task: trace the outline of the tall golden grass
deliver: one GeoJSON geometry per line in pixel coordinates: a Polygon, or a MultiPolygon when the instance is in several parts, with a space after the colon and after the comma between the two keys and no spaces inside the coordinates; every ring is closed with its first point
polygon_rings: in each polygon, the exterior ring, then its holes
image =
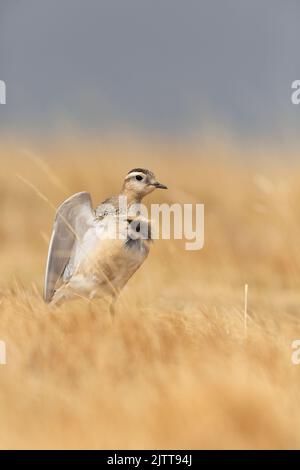
{"type": "Polygon", "coordinates": [[[0,339],[7,343],[7,365],[0,366],[0,448],[300,448],[300,411],[299,406],[300,368],[291,363],[291,342],[300,337],[299,317],[300,313],[300,166],[289,152],[266,146],[234,146],[227,141],[185,142],[150,142],[122,137],[89,139],[64,139],[51,144],[45,142],[33,143],[21,139],[2,141],[0,149],[1,166],[0,177],[0,339]],[[53,312],[45,305],[41,297],[45,262],[55,207],[73,192],[89,190],[95,205],[105,198],[118,192],[124,174],[135,165],[151,168],[170,189],[150,196],[147,202],[203,202],[205,206],[205,248],[198,252],[185,251],[183,241],[156,240],[146,262],[130,281],[118,301],[116,317],[112,320],[105,304],[81,300],[63,305],[53,312]],[[249,285],[246,329],[244,313],[245,284],[249,285]]]}

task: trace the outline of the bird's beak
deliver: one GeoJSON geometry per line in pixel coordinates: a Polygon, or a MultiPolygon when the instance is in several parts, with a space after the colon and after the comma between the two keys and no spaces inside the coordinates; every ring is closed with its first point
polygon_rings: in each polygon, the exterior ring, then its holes
{"type": "Polygon", "coordinates": [[[168,189],[167,186],[164,185],[158,182],[155,182],[151,184],[156,188],[161,189],[168,189]]]}

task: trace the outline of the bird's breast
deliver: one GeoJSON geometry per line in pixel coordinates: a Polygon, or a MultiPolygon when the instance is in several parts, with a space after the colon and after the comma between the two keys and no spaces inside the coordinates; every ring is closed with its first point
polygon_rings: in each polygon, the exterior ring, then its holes
{"type": "Polygon", "coordinates": [[[81,264],[80,271],[84,276],[91,277],[101,283],[107,281],[118,284],[118,288],[123,286],[145,260],[149,252],[149,241],[140,239],[135,240],[129,239],[107,239],[103,238],[93,239],[91,236],[90,243],[94,247],[88,251],[87,255],[81,264]]]}
{"type": "MultiPolygon", "coordinates": [[[[127,282],[145,260],[149,252],[150,245],[150,241],[142,238],[142,234],[138,234],[136,238],[129,238],[128,232],[124,232],[121,237],[113,237],[107,234],[107,227],[102,223],[96,225],[86,232],[85,236],[81,243],[77,245],[77,251],[74,260],[74,264],[78,269],[74,269],[74,274],[70,280],[71,287],[81,290],[87,293],[95,292],[95,295],[109,294],[122,289],[127,282]]],[[[108,229],[111,230],[111,224],[108,229]]]]}

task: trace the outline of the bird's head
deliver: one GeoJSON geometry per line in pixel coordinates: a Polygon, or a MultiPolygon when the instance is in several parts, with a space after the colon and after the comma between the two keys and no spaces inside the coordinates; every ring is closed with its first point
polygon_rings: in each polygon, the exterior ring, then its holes
{"type": "Polygon", "coordinates": [[[167,186],[164,185],[157,181],[155,176],[150,170],[139,168],[135,168],[128,172],[125,178],[122,190],[123,193],[132,198],[137,200],[141,200],[142,198],[156,189],[167,189],[167,186]]]}

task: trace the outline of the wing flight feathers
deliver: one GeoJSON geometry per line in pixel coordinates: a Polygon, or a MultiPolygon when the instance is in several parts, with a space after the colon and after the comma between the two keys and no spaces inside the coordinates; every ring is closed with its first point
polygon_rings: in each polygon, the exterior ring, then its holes
{"type": "Polygon", "coordinates": [[[72,196],[62,203],[58,209],[55,217],[52,234],[49,246],[48,254],[45,277],[44,294],[44,299],[47,303],[51,301],[55,291],[58,286],[62,281],[64,271],[67,266],[76,243],[80,243],[87,230],[93,223],[95,217],[92,205],[90,194],[86,192],[80,192],[72,196]]]}

